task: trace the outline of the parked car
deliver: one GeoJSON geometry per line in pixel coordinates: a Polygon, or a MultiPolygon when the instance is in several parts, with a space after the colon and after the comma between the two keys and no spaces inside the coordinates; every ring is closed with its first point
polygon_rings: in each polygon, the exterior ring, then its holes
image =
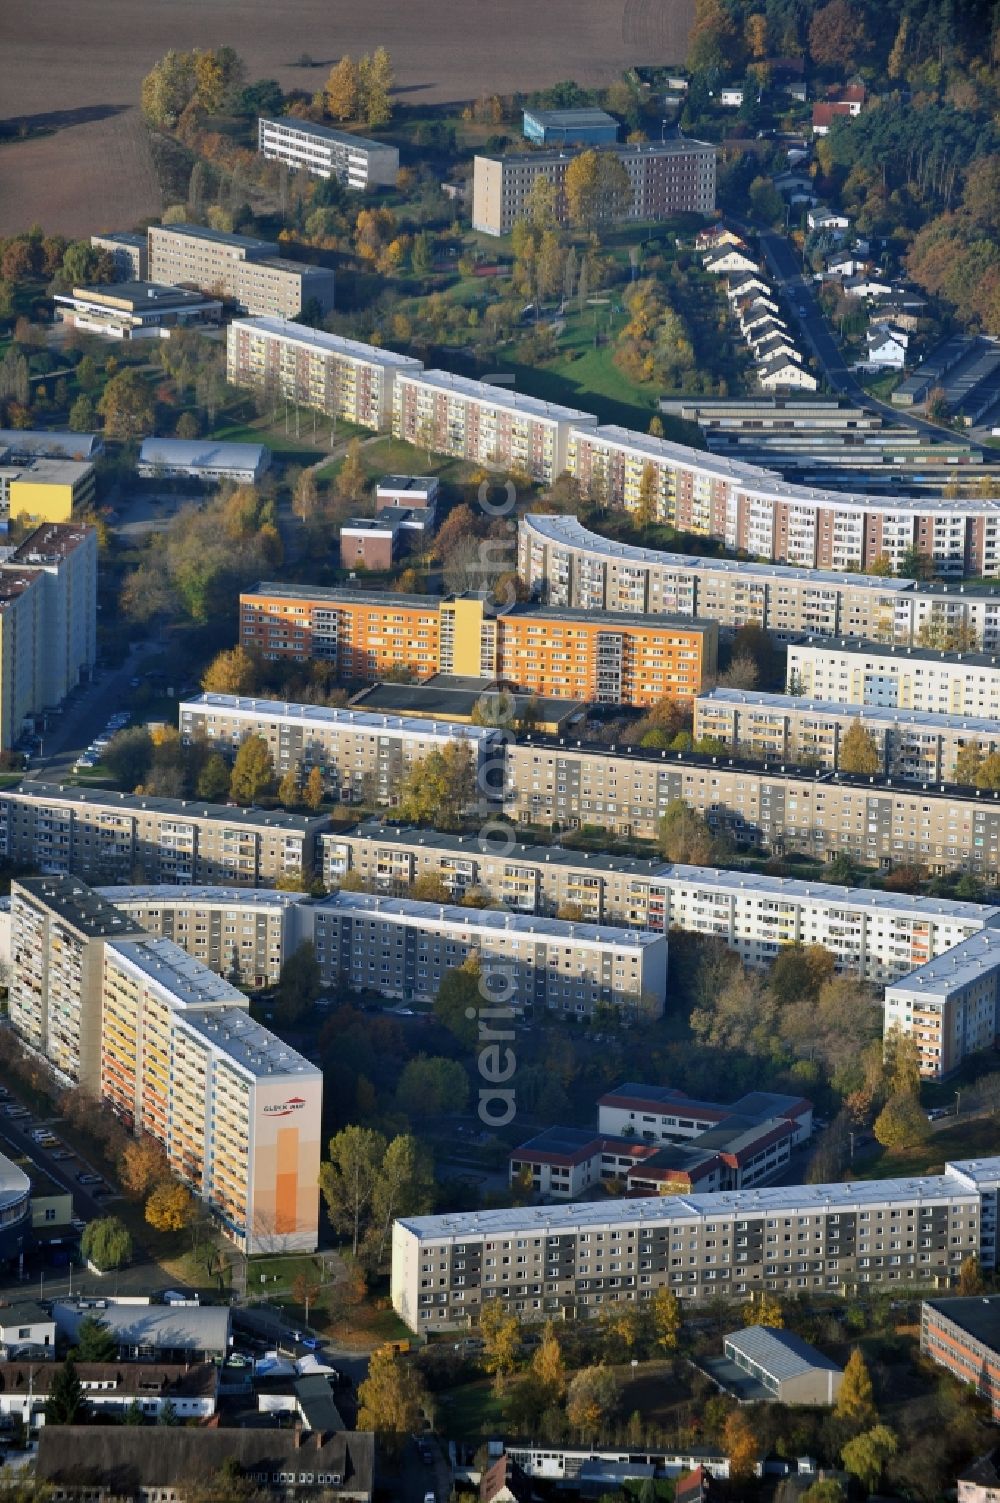
{"type": "Polygon", "coordinates": [[[84,1170],[77,1173],[76,1178],[81,1185],[88,1186],[102,1184],[102,1177],[98,1174],[84,1170]]]}

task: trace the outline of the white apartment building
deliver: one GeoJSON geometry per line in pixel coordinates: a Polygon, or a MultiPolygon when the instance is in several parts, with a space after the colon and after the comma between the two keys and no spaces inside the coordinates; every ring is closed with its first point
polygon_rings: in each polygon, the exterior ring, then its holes
{"type": "Polygon", "coordinates": [[[789,645],[787,664],[787,689],[808,698],[845,704],[921,711],[950,716],[1000,717],[1000,656],[977,653],[946,653],[920,648],[894,648],[862,640],[810,640],[789,645]]]}
{"type": "Polygon", "coordinates": [[[319,411],[332,418],[340,417],[374,431],[387,431],[392,421],[394,384],[400,373],[421,371],[422,363],[415,358],[275,317],[234,319],[227,332],[227,380],[234,386],[256,389],[319,411]]]}
{"type": "Polygon", "coordinates": [[[134,1132],[148,1132],[163,1145],[173,1170],[204,1200],[231,1238],[249,1253],[314,1251],[317,1244],[322,1072],[250,1017],[243,994],[188,955],[170,940],[148,938],[105,945],[102,994],[101,1095],[134,1132]]]}
{"type": "Polygon", "coordinates": [[[404,372],[396,379],[393,396],[393,436],[436,453],[456,456],[474,463],[499,466],[523,472],[539,483],[552,483],[569,465],[570,432],[598,423],[596,417],[573,409],[440,370],[404,372]]]}
{"type": "Polygon", "coordinates": [[[394,186],[399,167],[399,149],[388,144],[291,116],[276,118],[260,117],[258,121],[258,152],[267,159],[279,161],[294,169],[327,179],[334,177],[348,189],[363,190],[371,186],[394,186]]]}
{"type": "Polygon", "coordinates": [[[526,1321],[589,1316],[616,1302],[649,1299],[664,1286],[684,1300],[702,1301],[719,1296],[746,1299],[765,1290],[783,1294],[817,1292],[848,1294],[870,1285],[886,1288],[951,1287],[964,1258],[975,1254],[986,1269],[995,1267],[1000,1158],[950,1162],[942,1175],[892,1180],[778,1187],[397,1219],[393,1229],[391,1296],[395,1312],[415,1332],[475,1327],[485,1302],[496,1298],[526,1321]]]}
{"type": "Polygon", "coordinates": [[[179,705],[179,728],[185,745],[200,737],[231,760],[247,735],[259,735],[267,742],[278,775],[297,766],[303,775],[319,766],[328,785],[337,790],[342,801],[357,801],[367,793],[384,803],[392,802],[399,779],[431,752],[455,741],[467,747],[477,776],[489,760],[502,757],[503,744],[497,731],[489,728],[369,712],[209,693],[204,693],[179,705]]]}
{"type": "Polygon", "coordinates": [[[884,1022],[886,1034],[895,1028],[916,1040],[919,1053],[921,1075],[935,1080],[953,1073],[969,1054],[995,1047],[1000,1036],[1000,934],[994,925],[972,935],[958,945],[930,961],[886,989],[884,1022]]]}
{"type": "Polygon", "coordinates": [[[341,891],[314,908],[314,943],[324,982],[407,1000],[433,1000],[446,973],[474,955],[481,965],[483,993],[499,1006],[520,1010],[532,1006],[585,1017],[600,1005],[657,1018],[663,1012],[667,972],[666,936],[649,932],[341,891]]]}

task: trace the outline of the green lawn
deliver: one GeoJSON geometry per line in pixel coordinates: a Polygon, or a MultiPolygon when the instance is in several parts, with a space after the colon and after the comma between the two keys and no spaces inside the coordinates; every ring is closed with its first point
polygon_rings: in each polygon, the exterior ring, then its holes
{"type": "Polygon", "coordinates": [[[865,1178],[881,1179],[940,1173],[946,1161],[994,1155],[1000,1140],[1000,1126],[994,1117],[978,1117],[958,1121],[930,1134],[925,1141],[905,1149],[891,1151],[875,1146],[871,1158],[856,1154],[852,1172],[865,1178]]]}
{"type": "Polygon", "coordinates": [[[439,1406],[438,1425],[451,1438],[473,1442],[502,1432],[502,1402],[493,1394],[491,1381],[485,1379],[452,1389],[438,1400],[439,1406]]]}

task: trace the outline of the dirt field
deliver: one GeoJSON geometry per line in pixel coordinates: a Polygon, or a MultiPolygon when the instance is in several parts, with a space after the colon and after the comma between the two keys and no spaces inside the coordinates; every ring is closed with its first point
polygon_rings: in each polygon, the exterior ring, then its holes
{"type": "Polygon", "coordinates": [[[484,92],[529,91],[568,77],[590,86],[611,80],[626,64],[681,61],[694,0],[362,0],[139,0],[48,0],[45,5],[23,6],[4,40],[3,119],[44,121],[56,127],[55,135],[0,145],[0,235],[15,232],[36,220],[50,230],[76,234],[128,225],[160,209],[153,170],[136,106],[143,74],[167,49],[233,44],[246,60],[251,76],[274,76],[286,87],[317,88],[324,71],[295,66],[303,52],[327,66],[345,51],[354,55],[384,43],[393,56],[401,95],[409,101],[435,103],[472,98],[484,92]]]}

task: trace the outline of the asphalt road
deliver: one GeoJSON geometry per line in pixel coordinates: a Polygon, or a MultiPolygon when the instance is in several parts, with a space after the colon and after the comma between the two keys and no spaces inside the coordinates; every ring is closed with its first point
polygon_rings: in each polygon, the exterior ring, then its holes
{"type": "Polygon", "coordinates": [[[864,389],[844,363],[843,356],[818,303],[815,282],[803,272],[797,249],[784,235],[762,229],[750,223],[737,223],[737,227],[746,233],[756,235],[777,287],[783,293],[790,322],[798,326],[832,390],[866,409],[877,413],[892,424],[910,427],[925,437],[939,440],[948,432],[916,415],[882,402],[864,389]]]}
{"type": "Polygon", "coordinates": [[[153,650],[147,642],[132,647],[123,663],[117,668],[98,671],[92,682],[77,689],[68,701],[62,715],[50,719],[50,728],[42,737],[42,753],[31,757],[25,776],[52,782],[64,781],[69,775],[78,756],[105,727],[110,716],[119,710],[128,708],[132,697],[131,679],[141,675],[143,659],[153,650]]]}

